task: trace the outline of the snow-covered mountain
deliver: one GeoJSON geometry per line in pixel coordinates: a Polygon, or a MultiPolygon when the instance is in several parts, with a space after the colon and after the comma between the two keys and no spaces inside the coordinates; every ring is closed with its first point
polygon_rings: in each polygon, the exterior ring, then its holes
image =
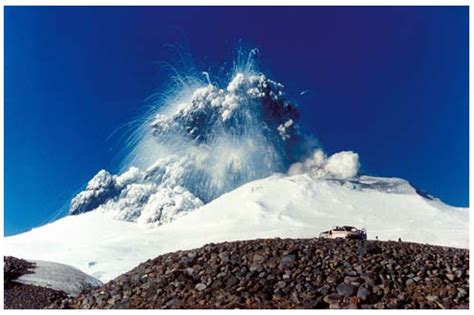
{"type": "Polygon", "coordinates": [[[281,174],[248,183],[177,219],[170,223],[151,228],[135,223],[114,219],[105,212],[93,211],[75,216],[69,216],[26,233],[5,238],[5,254],[23,258],[55,261],[73,266],[106,282],[142,262],[163,253],[194,248],[212,242],[278,237],[300,238],[317,237],[319,233],[335,225],[347,224],[367,228],[368,239],[399,240],[468,248],[468,209],[450,207],[438,200],[425,198],[404,180],[392,178],[362,177],[345,181],[314,178],[306,174],[289,176],[281,174]]]}
{"type": "Polygon", "coordinates": [[[298,124],[298,107],[286,97],[283,86],[257,71],[248,57],[223,84],[216,83],[205,73],[206,82],[189,76],[177,78],[178,86],[157,102],[150,113],[140,121],[125,146],[126,157],[121,173],[114,175],[102,169],[71,202],[69,216],[26,233],[5,238],[5,254],[27,259],[52,261],[71,265],[106,282],[148,259],[167,252],[195,248],[207,243],[271,237],[314,237],[335,225],[352,225],[367,229],[369,239],[401,240],[468,248],[468,209],[453,208],[419,191],[402,179],[359,176],[359,155],[349,150],[327,155],[313,137],[304,134],[298,124]]]}

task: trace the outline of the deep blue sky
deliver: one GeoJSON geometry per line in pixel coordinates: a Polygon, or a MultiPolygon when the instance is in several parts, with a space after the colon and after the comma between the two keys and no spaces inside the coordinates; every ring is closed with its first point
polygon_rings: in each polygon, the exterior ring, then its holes
{"type": "Polygon", "coordinates": [[[204,71],[230,62],[239,41],[260,49],[262,67],[272,78],[285,84],[288,92],[302,107],[302,126],[317,136],[327,151],[354,150],[360,154],[363,171],[372,175],[401,177],[449,204],[467,207],[469,202],[468,159],[468,7],[352,8],[330,7],[294,8],[267,8],[79,7],[5,7],[5,235],[16,234],[44,223],[60,208],[101,168],[115,170],[114,158],[120,146],[120,139],[109,137],[115,130],[137,116],[143,110],[144,100],[166,82],[168,75],[159,62],[177,62],[176,53],[169,45],[177,45],[190,52],[204,71]],[[302,90],[310,90],[306,95],[298,96],[302,90]]]}

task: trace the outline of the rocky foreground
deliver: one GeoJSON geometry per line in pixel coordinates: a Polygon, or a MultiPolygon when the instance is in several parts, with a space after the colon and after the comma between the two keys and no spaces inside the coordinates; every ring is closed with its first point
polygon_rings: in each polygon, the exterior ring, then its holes
{"type": "Polygon", "coordinates": [[[42,287],[18,283],[14,281],[21,276],[32,272],[35,267],[35,264],[24,260],[11,257],[4,257],[4,309],[36,309],[45,308],[55,301],[64,299],[68,296],[64,292],[42,287]]]}
{"type": "Polygon", "coordinates": [[[205,245],[198,249],[167,254],[146,262],[97,289],[80,294],[77,298],[68,298],[56,301],[49,308],[187,308],[394,308],[469,308],[469,250],[400,242],[392,242],[309,239],[264,239],[205,245]]]}

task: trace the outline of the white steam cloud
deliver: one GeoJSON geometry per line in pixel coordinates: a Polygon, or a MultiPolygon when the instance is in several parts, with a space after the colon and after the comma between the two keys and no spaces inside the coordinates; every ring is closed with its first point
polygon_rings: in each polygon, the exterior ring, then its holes
{"type": "Polygon", "coordinates": [[[328,157],[326,155],[321,149],[316,149],[311,156],[305,159],[304,161],[295,163],[291,165],[288,171],[288,175],[293,175],[306,173],[315,178],[324,178],[347,179],[355,177],[358,173],[360,164],[358,154],[351,151],[343,151],[332,155],[328,157]]]}

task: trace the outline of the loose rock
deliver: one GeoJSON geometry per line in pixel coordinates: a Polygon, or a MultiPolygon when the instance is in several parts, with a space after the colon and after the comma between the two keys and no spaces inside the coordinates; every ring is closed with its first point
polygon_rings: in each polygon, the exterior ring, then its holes
{"type": "Polygon", "coordinates": [[[98,289],[83,293],[76,298],[66,298],[52,304],[49,308],[116,308],[149,309],[172,308],[195,309],[222,308],[228,309],[241,308],[368,308],[372,309],[385,308],[413,309],[418,308],[469,308],[469,250],[458,249],[403,242],[393,242],[315,239],[261,239],[207,245],[197,249],[166,254],[146,262],[98,289]]]}

